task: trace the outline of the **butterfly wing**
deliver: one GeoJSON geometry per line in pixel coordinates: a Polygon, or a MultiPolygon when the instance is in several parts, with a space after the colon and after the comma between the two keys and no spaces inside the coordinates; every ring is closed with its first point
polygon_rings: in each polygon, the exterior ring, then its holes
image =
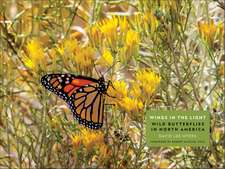
{"type": "Polygon", "coordinates": [[[99,86],[86,85],[88,86],[82,87],[79,89],[74,93],[72,95],[68,103],[69,106],[73,113],[75,119],[76,118],[79,122],[79,123],[84,125],[89,128],[94,129],[98,129],[102,127],[103,123],[104,113],[103,114],[104,108],[104,104],[105,100],[104,95],[97,90],[99,86]]]}
{"type": "Polygon", "coordinates": [[[49,74],[42,77],[41,80],[42,85],[50,91],[54,93],[65,101],[66,101],[73,114],[74,118],[78,120],[80,124],[82,124],[92,129],[98,129],[102,127],[103,123],[103,117],[104,103],[105,99],[103,94],[98,91],[99,83],[98,85],[98,80],[92,78],[80,76],[76,76],[71,74],[49,74]]]}
{"type": "Polygon", "coordinates": [[[54,93],[62,99],[67,102],[68,102],[71,95],[78,89],[82,86],[93,83],[97,83],[97,80],[92,78],[80,76],[76,76],[72,74],[47,74],[41,78],[41,82],[44,87],[50,91],[54,93]]]}

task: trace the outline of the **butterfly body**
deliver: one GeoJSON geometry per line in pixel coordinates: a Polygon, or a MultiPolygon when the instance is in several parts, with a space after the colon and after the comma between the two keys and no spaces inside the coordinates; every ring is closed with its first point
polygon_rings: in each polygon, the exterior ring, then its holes
{"type": "Polygon", "coordinates": [[[95,79],[90,77],[80,76],[76,76],[72,74],[47,74],[41,78],[41,82],[44,87],[50,91],[54,93],[66,102],[71,110],[75,119],[81,124],[89,128],[93,129],[97,129],[101,128],[103,124],[105,95],[107,95],[108,84],[110,84],[105,81],[104,77],[100,77],[99,79],[95,79]]]}

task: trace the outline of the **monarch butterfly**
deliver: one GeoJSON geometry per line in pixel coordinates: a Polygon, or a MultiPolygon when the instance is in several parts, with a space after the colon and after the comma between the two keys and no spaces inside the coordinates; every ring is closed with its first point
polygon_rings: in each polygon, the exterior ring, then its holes
{"type": "Polygon", "coordinates": [[[66,102],[71,110],[74,118],[78,120],[79,124],[81,124],[91,129],[95,129],[96,130],[102,127],[103,124],[104,112],[105,95],[110,96],[107,94],[107,90],[111,82],[112,81],[106,82],[103,76],[98,79],[96,79],[89,77],[80,76],[76,76],[72,74],[48,74],[41,77],[41,82],[44,87],[50,91],[54,93],[66,102]]]}

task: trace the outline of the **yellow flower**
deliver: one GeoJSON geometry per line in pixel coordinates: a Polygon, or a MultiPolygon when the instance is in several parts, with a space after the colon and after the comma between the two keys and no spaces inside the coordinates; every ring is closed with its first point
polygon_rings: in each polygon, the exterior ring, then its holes
{"type": "Polygon", "coordinates": [[[97,59],[97,64],[103,65],[104,66],[108,66],[109,67],[113,65],[113,59],[112,55],[110,51],[106,49],[104,49],[102,55],[98,61],[97,59]]]}
{"type": "Polygon", "coordinates": [[[121,102],[119,102],[120,106],[127,112],[138,112],[143,109],[143,104],[140,100],[134,99],[128,97],[124,97],[126,98],[123,98],[121,102]]]}
{"type": "Polygon", "coordinates": [[[78,43],[76,39],[65,39],[61,44],[58,48],[57,46],[57,50],[60,54],[62,58],[62,60],[64,64],[66,67],[70,65],[68,65],[69,62],[67,61],[73,57],[75,53],[77,48],[78,48],[78,43]]]}
{"type": "Polygon", "coordinates": [[[118,22],[118,18],[114,16],[110,19],[107,19],[103,20],[100,24],[99,22],[99,26],[98,24],[99,28],[101,31],[105,36],[110,35],[108,36],[112,35],[110,36],[116,36],[117,32],[118,22]]]}
{"type": "Polygon", "coordinates": [[[120,99],[126,97],[128,92],[127,93],[128,85],[125,83],[127,82],[121,81],[117,81],[113,82],[113,84],[114,90],[111,86],[108,91],[109,91],[110,96],[113,96],[117,98],[118,99],[120,99]]]}
{"type": "Polygon", "coordinates": [[[60,54],[60,55],[64,56],[65,50],[64,52],[64,47],[58,47],[57,50],[60,54]]]}
{"type": "Polygon", "coordinates": [[[102,132],[98,131],[94,131],[87,128],[82,127],[80,133],[78,134],[73,135],[69,138],[71,138],[72,146],[73,144],[74,148],[78,148],[82,143],[87,150],[91,150],[93,147],[102,145],[103,143],[104,145],[104,134],[102,132]]]}
{"type": "Polygon", "coordinates": [[[122,45],[126,37],[127,36],[125,36],[129,27],[129,25],[126,17],[122,17],[114,16],[113,17],[109,19],[105,19],[99,22],[98,22],[89,28],[89,34],[91,38],[91,42],[93,46],[101,48],[102,47],[106,47],[110,48],[114,51],[116,51],[116,49],[120,44],[122,45]]]}
{"type": "Polygon", "coordinates": [[[135,80],[134,82],[133,80],[132,85],[130,92],[130,95],[134,98],[139,98],[141,96],[142,92],[139,85],[135,80]]]}
{"type": "Polygon", "coordinates": [[[122,63],[128,63],[130,60],[132,56],[136,56],[137,55],[139,50],[139,46],[140,38],[138,33],[132,30],[128,30],[126,36],[124,48],[121,49],[120,59],[122,63]]]}
{"type": "Polygon", "coordinates": [[[92,45],[96,47],[100,47],[104,45],[102,45],[103,43],[103,35],[99,28],[99,26],[100,25],[96,24],[92,26],[89,30],[90,42],[91,40],[92,45]]]}
{"type": "Polygon", "coordinates": [[[132,26],[136,28],[136,30],[140,31],[140,32],[151,33],[151,35],[155,35],[154,34],[157,29],[159,25],[159,22],[155,15],[154,16],[153,12],[149,11],[143,14],[144,13],[137,13],[131,18],[131,22],[132,26]]]}
{"type": "Polygon", "coordinates": [[[114,16],[110,19],[106,19],[101,22],[98,26],[103,35],[106,40],[106,41],[111,48],[114,49],[116,48],[116,44],[118,39],[118,29],[117,31],[118,25],[118,18],[114,16]]]}
{"type": "MultiPolygon", "coordinates": [[[[71,63],[71,61],[74,57],[77,49],[80,48],[77,40],[76,39],[68,38],[70,39],[65,39],[56,47],[56,51],[60,54],[63,64],[64,67],[66,68],[70,67],[74,67],[71,63]]],[[[53,58],[53,64],[55,64],[56,60],[57,59],[53,58]]]]}
{"type": "Polygon", "coordinates": [[[126,33],[129,27],[129,25],[127,21],[126,17],[118,17],[118,20],[120,32],[122,35],[122,33],[126,33]]]}
{"type": "Polygon", "coordinates": [[[150,31],[152,35],[156,30],[157,29],[159,24],[157,18],[155,16],[152,12],[146,12],[143,18],[143,21],[145,30],[148,30],[149,28],[149,24],[150,26],[150,31]]]}
{"type": "Polygon", "coordinates": [[[78,148],[81,144],[82,140],[81,141],[81,136],[79,135],[73,135],[71,138],[72,144],[74,148],[78,148]]]}
{"type": "Polygon", "coordinates": [[[132,16],[130,18],[130,22],[135,29],[139,31],[142,29],[143,29],[143,17],[142,13],[138,12],[137,12],[132,16]]]}
{"type": "Polygon", "coordinates": [[[95,56],[95,52],[93,48],[89,46],[85,46],[87,47],[80,47],[78,51],[77,49],[76,52],[74,56],[74,60],[76,69],[81,73],[83,72],[87,72],[85,73],[92,71],[94,63],[95,56]]]}
{"type": "Polygon", "coordinates": [[[128,46],[133,46],[134,47],[139,44],[140,38],[139,39],[139,34],[136,32],[132,30],[128,30],[126,37],[126,42],[124,43],[128,46]]]}
{"type": "Polygon", "coordinates": [[[27,45],[27,49],[31,58],[38,59],[42,59],[44,56],[44,51],[39,41],[37,40],[39,39],[32,39],[27,45]]]}
{"type": "Polygon", "coordinates": [[[65,54],[69,54],[75,52],[76,49],[78,45],[78,43],[76,39],[66,39],[63,43],[64,50],[65,54]]]}
{"type": "Polygon", "coordinates": [[[35,39],[30,40],[27,45],[27,51],[29,55],[29,59],[28,57],[24,57],[23,60],[24,61],[26,66],[32,69],[38,70],[36,69],[40,66],[44,69],[46,65],[46,62],[44,54],[44,50],[42,46],[38,40],[38,39],[35,38],[35,39]]]}
{"type": "Polygon", "coordinates": [[[29,69],[34,69],[35,68],[35,64],[29,57],[25,56],[23,56],[23,61],[26,67],[31,68],[29,69]]]}
{"type": "Polygon", "coordinates": [[[81,131],[82,135],[81,133],[82,137],[83,143],[87,150],[90,150],[92,147],[103,144],[104,142],[104,136],[102,132],[94,131],[89,129],[83,128],[81,131]]]}
{"type": "Polygon", "coordinates": [[[136,79],[136,83],[140,85],[140,87],[143,91],[143,93],[147,98],[151,96],[154,93],[160,82],[160,77],[150,70],[148,69],[141,69],[143,70],[139,70],[136,74],[135,79],[136,79]]]}
{"type": "Polygon", "coordinates": [[[224,33],[223,26],[223,25],[224,24],[220,23],[216,25],[212,19],[210,22],[211,23],[199,22],[198,23],[198,27],[200,34],[204,40],[205,40],[210,44],[212,44],[216,38],[217,38],[221,40],[221,36],[222,38],[224,33]]]}

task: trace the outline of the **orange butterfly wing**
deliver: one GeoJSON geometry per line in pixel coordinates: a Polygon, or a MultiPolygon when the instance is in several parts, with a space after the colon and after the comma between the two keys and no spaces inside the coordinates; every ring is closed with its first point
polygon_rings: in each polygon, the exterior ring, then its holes
{"type": "Polygon", "coordinates": [[[75,76],[71,74],[47,74],[41,78],[41,81],[42,85],[50,91],[54,93],[61,98],[66,101],[68,101],[69,98],[73,93],[74,92],[82,86],[93,83],[97,83],[98,82],[96,79],[80,76],[75,76]]]}
{"type": "Polygon", "coordinates": [[[99,86],[98,80],[92,78],[80,76],[75,76],[71,74],[49,74],[41,77],[41,83],[50,91],[54,93],[61,98],[66,101],[69,107],[73,113],[74,118],[78,120],[80,124],[82,124],[92,129],[98,129],[102,127],[103,123],[103,119],[104,103],[105,99],[103,94],[98,90],[99,86]]]}
{"type": "Polygon", "coordinates": [[[103,123],[104,114],[103,113],[104,109],[104,105],[105,99],[103,94],[98,92],[97,87],[98,89],[98,84],[95,85],[97,86],[88,85],[84,87],[81,88],[74,93],[73,93],[69,102],[68,103],[75,117],[79,122],[79,123],[84,125],[92,129],[98,129],[102,127],[103,123]]]}

